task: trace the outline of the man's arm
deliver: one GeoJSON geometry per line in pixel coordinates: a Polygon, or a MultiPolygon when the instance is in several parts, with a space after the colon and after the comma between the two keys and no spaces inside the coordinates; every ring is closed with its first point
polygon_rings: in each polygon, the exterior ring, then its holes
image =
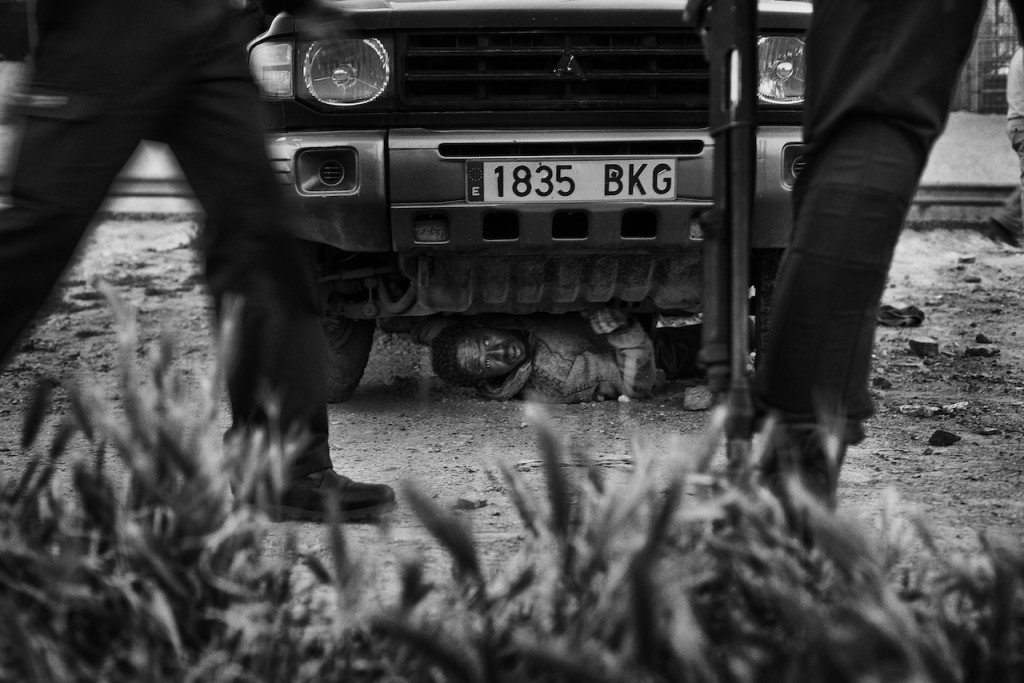
{"type": "Polygon", "coordinates": [[[653,387],[656,374],[653,343],[641,324],[622,309],[605,308],[582,312],[583,317],[589,322],[591,327],[614,351],[617,365],[623,380],[623,392],[626,396],[635,397],[649,394],[653,387]]]}

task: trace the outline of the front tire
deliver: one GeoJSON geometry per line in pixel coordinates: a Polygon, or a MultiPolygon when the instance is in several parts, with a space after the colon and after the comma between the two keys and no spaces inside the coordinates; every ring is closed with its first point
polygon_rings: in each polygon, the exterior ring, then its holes
{"type": "Polygon", "coordinates": [[[346,401],[353,395],[364,373],[369,357],[376,325],[376,320],[351,319],[329,311],[324,314],[323,323],[326,341],[326,364],[327,402],[338,403],[346,401]]]}

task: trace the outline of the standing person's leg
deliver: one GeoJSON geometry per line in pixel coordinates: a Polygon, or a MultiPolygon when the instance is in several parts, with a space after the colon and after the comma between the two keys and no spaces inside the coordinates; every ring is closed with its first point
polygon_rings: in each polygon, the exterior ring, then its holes
{"type": "Polygon", "coordinates": [[[168,75],[156,74],[151,79],[139,79],[140,65],[130,46],[131,24],[120,21],[115,1],[98,0],[79,6],[56,21],[43,22],[34,67],[34,77],[19,105],[21,132],[12,181],[11,206],[0,211],[0,362],[12,353],[14,345],[55,286],[107,192],[111,182],[154,122],[150,111],[144,105],[148,97],[168,75]]]}
{"type": "Polygon", "coordinates": [[[1022,185],[1024,185],[1024,157],[1021,157],[1021,184],[1014,188],[1001,205],[987,218],[987,223],[992,232],[988,233],[993,239],[1005,242],[1012,246],[1018,247],[1022,245],[1024,234],[1024,203],[1022,203],[1022,185]]]}
{"type": "Polygon", "coordinates": [[[1018,156],[1020,173],[1018,186],[1006,203],[1008,219],[1003,225],[1010,233],[1010,242],[1019,245],[1021,237],[1024,233],[1024,205],[1021,198],[1024,185],[1024,119],[1016,118],[1007,121],[1007,134],[1012,148],[1018,156]]]}
{"type": "Polygon", "coordinates": [[[806,438],[821,412],[836,412],[845,422],[845,442],[856,442],[863,434],[861,422],[874,412],[867,388],[876,316],[896,241],[931,145],[945,124],[958,70],[970,47],[983,0],[952,2],[912,2],[817,0],[808,41],[808,73],[805,139],[809,146],[807,169],[799,178],[794,198],[794,232],[777,280],[769,341],[755,381],[759,401],[791,427],[795,463],[809,478],[812,489],[831,503],[839,463],[829,461],[819,437],[806,438]]]}
{"type": "Polygon", "coordinates": [[[1022,201],[1022,189],[1024,189],[1024,154],[1022,154],[1021,163],[1022,167],[1021,180],[1021,185],[1015,189],[1007,200],[1007,203],[1013,220],[1008,223],[1010,235],[1010,243],[1016,246],[1020,246],[1020,241],[1023,234],[1024,236],[1024,201],[1022,201]]]}
{"type": "Polygon", "coordinates": [[[205,34],[182,59],[187,60],[190,80],[176,111],[175,124],[167,139],[207,214],[203,237],[208,282],[219,309],[229,295],[242,300],[240,341],[229,380],[234,429],[271,426],[264,399],[273,397],[279,407],[281,428],[302,430],[310,440],[293,465],[291,487],[285,491],[282,507],[285,514],[310,519],[321,519],[332,494],[337,502],[336,516],[345,520],[383,513],[394,507],[394,493],[388,486],[356,483],[332,473],[328,442],[324,345],[311,258],[290,232],[283,194],[270,167],[258,122],[256,90],[249,77],[243,47],[236,41],[226,12],[207,8],[212,14],[204,28],[205,34]]]}
{"type": "Polygon", "coordinates": [[[1024,235],[1024,203],[1022,203],[1022,187],[1024,187],[1024,120],[1019,117],[1015,117],[1007,119],[1006,132],[1012,148],[1019,157],[1019,180],[1018,185],[1007,198],[1002,205],[989,216],[987,222],[994,232],[993,238],[1004,241],[1013,246],[1021,246],[1024,235]]]}

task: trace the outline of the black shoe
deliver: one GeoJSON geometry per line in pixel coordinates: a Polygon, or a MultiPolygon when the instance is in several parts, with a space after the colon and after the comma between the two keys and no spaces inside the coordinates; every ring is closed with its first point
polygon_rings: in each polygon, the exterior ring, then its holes
{"type": "Polygon", "coordinates": [[[781,424],[772,436],[771,444],[761,463],[761,475],[764,485],[777,496],[791,514],[791,505],[784,481],[788,475],[795,474],[806,491],[831,510],[835,510],[839,471],[845,454],[845,443],[841,437],[833,440],[818,424],[781,424]]]}
{"type": "Polygon", "coordinates": [[[356,482],[329,469],[323,469],[295,481],[284,491],[279,504],[269,511],[275,519],[285,518],[320,521],[333,517],[328,512],[328,506],[334,506],[334,518],[340,521],[350,521],[379,516],[396,509],[394,489],[386,485],[356,482]]]}

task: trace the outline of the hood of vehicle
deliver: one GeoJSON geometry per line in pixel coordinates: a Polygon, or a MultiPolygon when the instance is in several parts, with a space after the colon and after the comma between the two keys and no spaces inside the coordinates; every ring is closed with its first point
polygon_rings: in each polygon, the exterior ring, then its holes
{"type": "MultiPolygon", "coordinates": [[[[682,0],[328,0],[329,4],[346,12],[363,30],[433,28],[460,29],[485,28],[516,28],[619,27],[623,28],[682,25],[682,0]]],[[[768,29],[783,28],[795,29],[805,28],[810,14],[810,2],[774,0],[759,4],[761,26],[768,29]]]]}

